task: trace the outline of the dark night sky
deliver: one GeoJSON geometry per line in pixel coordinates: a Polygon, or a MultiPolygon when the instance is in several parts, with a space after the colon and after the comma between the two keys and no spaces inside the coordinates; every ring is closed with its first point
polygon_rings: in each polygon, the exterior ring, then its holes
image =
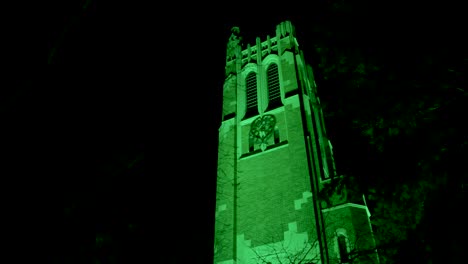
{"type": "MultiPolygon", "coordinates": [[[[7,158],[3,159],[8,191],[4,193],[11,216],[12,233],[17,234],[12,247],[30,237],[27,244],[41,243],[41,255],[77,256],[80,245],[93,245],[96,230],[105,229],[114,234],[128,256],[151,257],[154,253],[166,261],[159,262],[146,259],[148,263],[172,263],[166,260],[178,259],[178,263],[208,263],[212,248],[217,132],[220,121],[220,98],[225,64],[224,51],[230,28],[237,24],[248,40],[258,35],[264,40],[267,34],[274,35],[276,24],[286,19],[292,19],[298,31],[299,42],[312,58],[315,26],[328,19],[320,11],[322,1],[306,10],[290,13],[297,6],[291,3],[275,13],[252,4],[248,10],[232,5],[223,6],[143,7],[132,2],[108,1],[92,1],[85,11],[81,2],[63,4],[68,1],[52,1],[25,7],[15,7],[7,32],[9,49],[4,51],[10,65],[5,84],[14,88],[2,90],[2,116],[6,133],[3,152],[7,158]],[[113,178],[98,170],[103,166],[119,166],[119,157],[135,155],[145,150],[145,172],[124,172],[113,178]],[[80,207],[78,217],[72,224],[62,222],[60,213],[64,205],[76,200],[80,207]],[[136,238],[120,237],[120,227],[128,221],[138,223],[140,227],[136,238]]],[[[388,40],[390,45],[399,45],[398,37],[414,36],[414,29],[431,30],[417,22],[406,27],[402,21],[388,21],[389,16],[385,11],[398,9],[381,7],[375,12],[360,11],[351,24],[362,28],[356,45],[368,41],[388,40]],[[389,30],[395,34],[387,39],[383,30],[389,30]],[[379,17],[378,23],[363,23],[379,17]]],[[[406,23],[413,18],[414,10],[405,13],[406,23]]],[[[424,32],[420,36],[430,40],[437,37],[424,32]]],[[[345,28],[349,25],[332,25],[345,28]]]]}

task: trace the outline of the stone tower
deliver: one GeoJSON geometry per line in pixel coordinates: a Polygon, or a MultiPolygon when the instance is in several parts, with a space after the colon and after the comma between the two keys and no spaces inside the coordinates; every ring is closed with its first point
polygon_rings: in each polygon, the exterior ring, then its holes
{"type": "Polygon", "coordinates": [[[258,36],[255,43],[243,45],[240,29],[234,26],[227,45],[225,76],[223,91],[222,120],[219,131],[218,169],[215,225],[214,264],[295,263],[378,263],[369,219],[370,215],[363,196],[352,200],[345,188],[322,200],[321,190],[341,177],[336,175],[331,144],[327,137],[323,116],[312,69],[306,62],[295,35],[295,28],[289,20],[276,25],[276,34],[272,37],[268,36],[262,41],[258,36]]]}

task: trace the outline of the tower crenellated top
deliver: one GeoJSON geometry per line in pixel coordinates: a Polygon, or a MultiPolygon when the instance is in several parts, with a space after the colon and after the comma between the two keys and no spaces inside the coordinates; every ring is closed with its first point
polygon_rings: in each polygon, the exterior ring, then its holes
{"type": "Polygon", "coordinates": [[[295,29],[293,25],[289,20],[282,22],[276,26],[276,36],[283,37],[287,37],[285,36],[292,35],[294,38],[295,36],[295,29]]]}
{"type": "Polygon", "coordinates": [[[251,61],[256,61],[263,56],[272,52],[276,52],[281,55],[285,49],[293,48],[298,46],[297,42],[295,39],[295,29],[293,25],[290,21],[286,20],[278,24],[276,28],[275,36],[271,38],[268,34],[265,41],[261,41],[260,37],[256,37],[256,43],[251,44],[249,43],[244,47],[242,38],[239,27],[231,27],[231,35],[228,40],[226,58],[226,76],[235,71],[234,62],[235,58],[240,59],[243,63],[251,61]],[[282,39],[287,39],[280,44],[282,39]]]}

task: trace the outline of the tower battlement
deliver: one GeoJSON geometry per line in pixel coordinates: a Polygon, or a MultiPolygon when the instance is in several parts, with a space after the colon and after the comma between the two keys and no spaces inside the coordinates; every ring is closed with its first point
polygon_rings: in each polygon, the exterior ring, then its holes
{"type": "Polygon", "coordinates": [[[226,58],[226,76],[230,73],[234,73],[236,57],[240,59],[243,65],[250,62],[261,62],[262,58],[272,53],[275,53],[281,55],[284,50],[290,48],[298,46],[295,36],[295,29],[293,25],[290,21],[284,21],[277,25],[275,35],[274,37],[266,36],[266,40],[262,41],[260,37],[256,37],[256,43],[252,44],[248,43],[244,49],[242,49],[242,37],[238,27],[233,27],[231,31],[232,33],[230,40],[228,43],[228,48],[226,58]]]}

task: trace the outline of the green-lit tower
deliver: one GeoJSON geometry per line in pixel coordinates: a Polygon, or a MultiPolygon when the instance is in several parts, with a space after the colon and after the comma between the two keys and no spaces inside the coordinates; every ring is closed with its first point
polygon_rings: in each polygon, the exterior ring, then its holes
{"type": "Polygon", "coordinates": [[[378,263],[369,219],[370,215],[363,196],[351,201],[346,189],[329,197],[328,202],[318,199],[320,191],[329,183],[340,178],[336,173],[331,144],[327,137],[324,122],[312,69],[305,61],[296,36],[294,27],[290,21],[285,21],[276,26],[274,37],[256,38],[256,43],[241,45],[240,29],[234,26],[227,45],[225,78],[223,90],[222,121],[219,130],[218,168],[214,255],[214,264],[298,263],[378,263]]]}

